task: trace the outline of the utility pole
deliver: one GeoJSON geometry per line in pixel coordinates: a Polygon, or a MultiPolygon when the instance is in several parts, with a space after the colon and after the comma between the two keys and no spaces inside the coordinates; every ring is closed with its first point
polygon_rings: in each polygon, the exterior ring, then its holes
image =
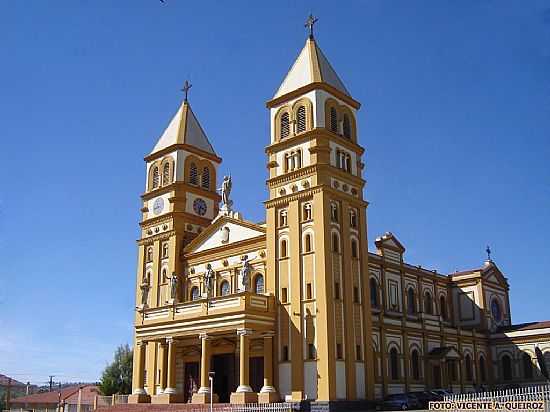
{"type": "Polygon", "coordinates": [[[49,391],[51,392],[53,388],[53,379],[54,375],[50,375],[49,378],[50,378],[49,381],[49,391]]]}

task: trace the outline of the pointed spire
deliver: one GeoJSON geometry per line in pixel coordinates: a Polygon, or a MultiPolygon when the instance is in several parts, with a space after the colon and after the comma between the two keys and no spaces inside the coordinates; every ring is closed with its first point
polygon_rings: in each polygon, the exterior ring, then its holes
{"type": "Polygon", "coordinates": [[[313,26],[317,20],[311,14],[305,25],[310,30],[310,34],[303,48],[295,61],[272,99],[277,99],[286,94],[313,83],[323,83],[337,90],[350,98],[350,94],[324,54],[317,44],[313,36],[313,26]]]}
{"type": "Polygon", "coordinates": [[[207,153],[217,156],[210,142],[193,111],[188,101],[188,93],[192,85],[186,80],[182,89],[184,93],[184,99],[178,110],[161,136],[150,154],[153,154],[170,146],[178,144],[186,144],[207,153]]]}

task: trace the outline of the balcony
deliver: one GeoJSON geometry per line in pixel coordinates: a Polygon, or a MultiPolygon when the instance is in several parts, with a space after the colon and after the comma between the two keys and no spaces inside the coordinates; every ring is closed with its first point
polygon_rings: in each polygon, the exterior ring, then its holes
{"type": "Polygon", "coordinates": [[[208,299],[204,298],[192,301],[154,308],[149,308],[138,312],[136,319],[136,335],[145,338],[152,338],[164,336],[193,336],[200,332],[206,332],[213,329],[217,332],[230,331],[240,328],[252,328],[256,330],[273,330],[275,319],[275,296],[252,293],[247,291],[225,296],[208,299]]]}

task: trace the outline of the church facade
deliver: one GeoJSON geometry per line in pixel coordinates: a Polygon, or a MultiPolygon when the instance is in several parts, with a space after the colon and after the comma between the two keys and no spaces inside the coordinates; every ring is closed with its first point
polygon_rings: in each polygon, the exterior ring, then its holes
{"type": "Polygon", "coordinates": [[[367,238],[367,202],[365,198],[364,153],[357,130],[356,115],[360,105],[344,85],[311,35],[276,93],[267,104],[270,113],[271,131],[266,152],[268,173],[265,223],[250,222],[232,208],[230,176],[218,176],[221,162],[186,98],[146,160],[146,185],[142,198],[136,296],[133,386],[130,402],[173,403],[183,402],[206,403],[210,401],[240,403],[312,400],[318,402],[375,400],[391,393],[438,388],[462,391],[521,381],[528,375],[532,381],[544,380],[536,365],[535,346],[550,358],[550,325],[515,327],[511,324],[508,281],[491,258],[475,269],[446,275],[404,262],[405,247],[389,232],[375,240],[376,252],[369,252],[367,238]]]}

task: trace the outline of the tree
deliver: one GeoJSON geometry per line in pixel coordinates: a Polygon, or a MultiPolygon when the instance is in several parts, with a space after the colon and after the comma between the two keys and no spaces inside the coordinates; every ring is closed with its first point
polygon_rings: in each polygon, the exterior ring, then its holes
{"type": "Polygon", "coordinates": [[[130,394],[132,386],[133,351],[132,350],[127,343],[118,347],[115,353],[113,362],[104,369],[100,382],[99,387],[102,394],[107,396],[115,394],[130,394]]]}

